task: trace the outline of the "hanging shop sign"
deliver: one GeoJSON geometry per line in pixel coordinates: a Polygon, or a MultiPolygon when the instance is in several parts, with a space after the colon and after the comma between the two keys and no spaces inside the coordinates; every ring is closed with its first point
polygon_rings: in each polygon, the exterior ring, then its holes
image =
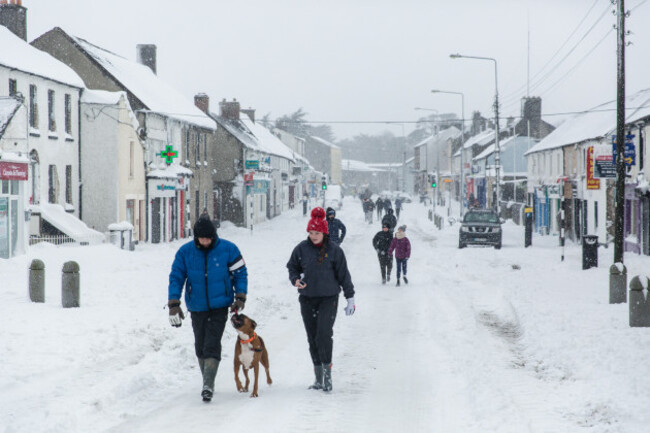
{"type": "Polygon", "coordinates": [[[587,176],[586,188],[589,190],[600,189],[600,180],[594,177],[594,173],[595,169],[594,160],[594,145],[587,148],[586,162],[587,176]]]}
{"type": "Polygon", "coordinates": [[[594,146],[594,151],[593,155],[594,161],[594,178],[616,178],[616,168],[614,162],[614,158],[609,147],[610,146],[594,146]]]}
{"type": "Polygon", "coordinates": [[[165,150],[160,152],[159,156],[165,159],[167,164],[172,164],[174,158],[178,157],[178,152],[174,151],[172,145],[167,145],[165,149],[165,150]]]}
{"type": "Polygon", "coordinates": [[[28,180],[28,164],[24,163],[4,162],[0,162],[0,179],[5,180],[20,180],[24,181],[28,180]]]}
{"type": "MultiPolygon", "coordinates": [[[[635,135],[631,134],[625,136],[624,160],[626,166],[630,166],[635,165],[635,155],[636,157],[635,148],[633,141],[635,135]]],[[[613,163],[616,164],[617,146],[616,136],[615,133],[612,137],[612,147],[613,163]]]]}
{"type": "Polygon", "coordinates": [[[245,168],[248,169],[259,169],[259,160],[246,160],[245,163],[245,168]]]}

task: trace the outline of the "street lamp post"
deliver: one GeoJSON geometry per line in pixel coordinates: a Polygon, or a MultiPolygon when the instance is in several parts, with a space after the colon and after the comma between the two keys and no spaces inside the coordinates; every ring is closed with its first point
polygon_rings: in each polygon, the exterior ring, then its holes
{"type": "MultiPolygon", "coordinates": [[[[435,215],[435,208],[439,197],[438,194],[438,184],[432,192],[432,206],[433,212],[435,215]]],[[[437,143],[436,146],[437,153],[436,162],[436,180],[437,182],[441,181],[439,166],[439,147],[437,143]]],[[[414,107],[414,110],[426,111],[430,111],[435,112],[437,116],[439,113],[437,109],[418,107],[414,107]]],[[[428,165],[429,147],[427,143],[427,161],[425,173],[426,178],[428,179],[428,171],[429,167],[428,165]]],[[[433,134],[435,137],[438,132],[438,125],[434,121],[433,134]]],[[[431,143],[433,147],[434,141],[432,136],[431,143]]]]}
{"type": "Polygon", "coordinates": [[[465,188],[464,175],[463,146],[465,141],[464,136],[464,125],[465,121],[464,116],[464,94],[460,92],[437,90],[431,90],[432,93],[442,93],[460,95],[461,97],[461,111],[462,109],[461,117],[462,115],[461,124],[461,135],[460,158],[460,168],[459,179],[460,183],[459,188],[459,198],[460,216],[462,219],[463,213],[464,202],[465,188]]]}
{"type": "MultiPolygon", "coordinates": [[[[406,163],[406,153],[407,152],[403,151],[403,155],[402,178],[402,191],[407,192],[405,191],[406,163]]],[[[400,125],[402,130],[402,143],[405,148],[406,146],[406,138],[405,134],[404,123],[389,122],[385,122],[388,124],[393,125],[400,125]]],[[[397,186],[399,189],[399,181],[400,180],[396,179],[397,186]]],[[[397,171],[396,173],[396,177],[398,178],[400,176],[397,176],[397,171]]]]}
{"type": "Polygon", "coordinates": [[[495,148],[496,194],[496,211],[500,216],[500,207],[499,203],[500,195],[500,146],[499,137],[500,133],[499,128],[499,111],[498,90],[497,67],[497,62],[495,58],[488,57],[470,56],[458,54],[451,54],[449,58],[455,59],[460,58],[464,58],[484,60],[488,60],[494,62],[495,88],[495,104],[494,108],[495,112],[495,148]]]}

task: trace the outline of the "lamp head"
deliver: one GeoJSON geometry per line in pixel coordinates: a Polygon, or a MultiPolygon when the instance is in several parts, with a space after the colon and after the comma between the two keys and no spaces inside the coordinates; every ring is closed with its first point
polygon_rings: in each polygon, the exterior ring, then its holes
{"type": "Polygon", "coordinates": [[[454,54],[450,54],[450,58],[454,59],[463,57],[460,54],[456,53],[454,54]]]}
{"type": "Polygon", "coordinates": [[[438,93],[441,91],[437,90],[431,90],[431,93],[438,93]]]}

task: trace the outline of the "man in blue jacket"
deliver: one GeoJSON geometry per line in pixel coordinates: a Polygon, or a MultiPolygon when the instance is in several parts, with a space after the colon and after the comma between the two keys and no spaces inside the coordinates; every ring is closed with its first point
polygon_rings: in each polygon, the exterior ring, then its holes
{"type": "Polygon", "coordinates": [[[327,221],[329,232],[330,240],[338,245],[342,243],[345,237],[346,233],[346,228],[340,219],[336,218],[336,211],[332,208],[328,206],[326,213],[327,221]]]}
{"type": "Polygon", "coordinates": [[[221,357],[221,341],[227,320],[228,311],[237,312],[244,309],[247,291],[247,269],[238,247],[233,243],[219,238],[210,218],[199,218],[194,226],[194,240],[183,245],[176,254],[169,277],[168,300],[170,325],[180,327],[184,318],[181,306],[181,296],[185,285],[185,302],[191,315],[195,342],[195,351],[203,377],[202,397],[205,402],[211,401],[214,390],[214,383],[221,357]]]}

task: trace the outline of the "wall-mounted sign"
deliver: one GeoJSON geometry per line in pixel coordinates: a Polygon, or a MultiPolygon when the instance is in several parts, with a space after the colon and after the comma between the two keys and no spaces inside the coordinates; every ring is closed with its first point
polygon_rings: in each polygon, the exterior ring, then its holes
{"type": "Polygon", "coordinates": [[[166,159],[166,163],[170,165],[173,161],[173,158],[178,157],[178,152],[174,151],[172,146],[171,145],[167,145],[164,151],[162,151],[159,155],[162,157],[166,159]]]}
{"type": "Polygon", "coordinates": [[[28,166],[26,163],[0,162],[0,179],[5,180],[21,180],[25,181],[28,180],[28,166]]]}
{"type": "Polygon", "coordinates": [[[248,169],[259,169],[259,160],[246,160],[245,163],[245,168],[248,169]]]}
{"type": "MultiPolygon", "coordinates": [[[[629,134],[624,137],[625,139],[624,158],[626,166],[630,166],[635,165],[635,147],[633,141],[635,135],[629,134]]],[[[613,163],[616,164],[617,146],[616,136],[615,133],[612,137],[612,147],[613,163]]]]}
{"type": "Polygon", "coordinates": [[[614,158],[611,152],[611,147],[602,145],[600,146],[594,146],[594,151],[593,155],[594,161],[594,178],[616,178],[616,168],[614,162],[614,158]]]}
{"type": "Polygon", "coordinates": [[[594,147],[590,146],[587,150],[586,160],[587,182],[586,188],[589,190],[600,189],[600,180],[594,177],[594,147]]]}

